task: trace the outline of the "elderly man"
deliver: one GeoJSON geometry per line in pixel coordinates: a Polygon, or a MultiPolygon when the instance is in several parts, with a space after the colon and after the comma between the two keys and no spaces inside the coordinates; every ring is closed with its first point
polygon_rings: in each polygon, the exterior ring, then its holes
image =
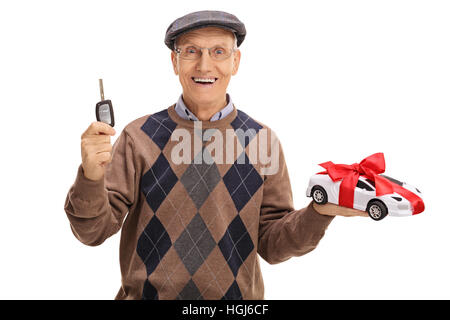
{"type": "Polygon", "coordinates": [[[105,123],[93,122],[83,134],[81,143],[82,163],[79,167],[76,179],[66,198],[65,208],[74,236],[87,245],[98,245],[122,228],[120,247],[120,260],[122,284],[115,299],[264,299],[264,289],[258,254],[271,265],[314,250],[334,215],[358,215],[362,212],[331,205],[318,206],[311,204],[300,210],[294,210],[290,183],[283,152],[276,138],[264,145],[274,134],[268,127],[236,108],[226,91],[231,77],[238,72],[241,54],[239,47],[246,35],[245,25],[233,15],[217,11],[193,12],[176,20],[167,29],[165,43],[170,48],[173,68],[181,83],[183,91],[176,104],[155,113],[139,118],[126,126],[112,147],[109,136],[116,134],[114,129],[105,123]],[[276,163],[275,170],[267,171],[264,164],[254,153],[258,146],[269,154],[272,162],[276,163]]]}

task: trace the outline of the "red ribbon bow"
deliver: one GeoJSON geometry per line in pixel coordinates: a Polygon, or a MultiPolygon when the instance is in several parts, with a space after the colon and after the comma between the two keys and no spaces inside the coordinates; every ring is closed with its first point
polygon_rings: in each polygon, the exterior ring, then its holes
{"type": "Polygon", "coordinates": [[[353,208],[355,188],[360,176],[363,175],[375,182],[376,196],[381,196],[387,194],[391,194],[395,192],[403,196],[410,201],[413,207],[413,214],[421,213],[424,209],[424,205],[422,199],[412,192],[398,185],[379,175],[385,171],[385,162],[383,153],[376,153],[364,159],[359,163],[355,163],[351,165],[341,164],[335,164],[330,161],[320,164],[326,171],[319,174],[328,174],[333,181],[334,182],[342,180],[340,187],[339,198],[339,205],[351,208],[353,208]]]}

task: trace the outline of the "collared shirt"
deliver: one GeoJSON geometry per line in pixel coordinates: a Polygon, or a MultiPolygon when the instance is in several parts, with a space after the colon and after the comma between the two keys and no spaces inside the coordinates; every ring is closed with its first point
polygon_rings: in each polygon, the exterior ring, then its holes
{"type": "MultiPolygon", "coordinates": [[[[187,120],[197,121],[199,120],[186,106],[182,98],[181,94],[175,106],[175,110],[180,117],[187,120]]],[[[230,113],[232,112],[234,108],[230,95],[227,92],[226,97],[227,101],[227,105],[222,109],[213,115],[209,120],[210,121],[214,121],[219,120],[225,117],[230,113]]]]}

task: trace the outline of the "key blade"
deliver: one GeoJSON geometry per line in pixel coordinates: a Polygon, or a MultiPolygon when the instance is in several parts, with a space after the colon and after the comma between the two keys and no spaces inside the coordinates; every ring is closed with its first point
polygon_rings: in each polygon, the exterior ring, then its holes
{"type": "Polygon", "coordinates": [[[100,93],[101,97],[101,101],[104,101],[104,93],[103,84],[103,80],[101,79],[99,79],[100,93]]]}

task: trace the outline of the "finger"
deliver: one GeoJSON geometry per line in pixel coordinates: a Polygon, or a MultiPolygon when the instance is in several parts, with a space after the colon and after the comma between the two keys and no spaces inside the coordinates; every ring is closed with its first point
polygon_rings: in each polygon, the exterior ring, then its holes
{"type": "Polygon", "coordinates": [[[84,153],[87,155],[95,155],[104,152],[110,152],[112,151],[112,147],[111,144],[100,144],[96,145],[88,145],[83,148],[82,151],[84,153]]]}
{"type": "Polygon", "coordinates": [[[91,124],[82,135],[82,138],[92,135],[98,135],[102,134],[109,135],[115,135],[116,132],[115,132],[114,128],[107,124],[99,121],[95,121],[97,122],[92,122],[91,124]]]}
{"type": "Polygon", "coordinates": [[[344,207],[340,207],[340,213],[341,215],[349,217],[354,216],[363,216],[361,217],[367,216],[367,213],[365,211],[349,208],[344,207]]]}
{"type": "Polygon", "coordinates": [[[364,211],[348,211],[340,214],[343,216],[348,217],[360,216],[363,217],[367,216],[367,212],[366,214],[364,211]]]}
{"type": "Polygon", "coordinates": [[[328,204],[340,215],[347,216],[351,216],[360,215],[362,211],[355,209],[342,206],[334,204],[328,204]]]}
{"type": "Polygon", "coordinates": [[[84,138],[81,140],[81,144],[82,146],[95,145],[107,143],[111,144],[111,137],[108,135],[96,135],[94,136],[88,136],[84,138]]]}
{"type": "Polygon", "coordinates": [[[99,164],[105,164],[111,162],[111,153],[109,152],[102,152],[95,155],[97,156],[97,160],[99,164]]]}
{"type": "Polygon", "coordinates": [[[105,152],[106,152],[110,153],[112,150],[112,145],[110,144],[98,144],[100,145],[96,145],[96,153],[99,154],[105,152]]]}
{"type": "Polygon", "coordinates": [[[330,203],[319,205],[315,203],[313,203],[314,208],[320,213],[326,215],[335,216],[337,215],[346,217],[350,217],[359,216],[366,217],[369,215],[364,211],[345,207],[330,203]]]}

